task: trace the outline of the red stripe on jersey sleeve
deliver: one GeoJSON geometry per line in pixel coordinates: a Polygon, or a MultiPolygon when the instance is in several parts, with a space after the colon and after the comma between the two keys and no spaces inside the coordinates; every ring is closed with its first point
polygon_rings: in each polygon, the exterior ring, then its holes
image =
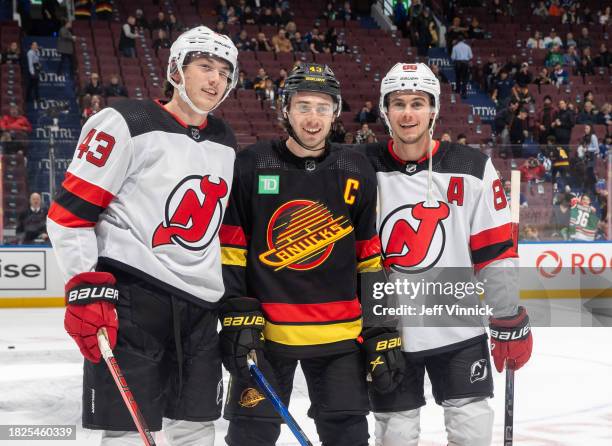
{"type": "Polygon", "coordinates": [[[476,264],[474,264],[474,269],[476,272],[480,270],[493,262],[504,259],[511,258],[517,258],[518,254],[514,246],[508,249],[501,254],[495,258],[476,264]]]}
{"type": "Polygon", "coordinates": [[[53,221],[58,224],[65,227],[76,228],[88,228],[96,226],[96,222],[92,222],[81,218],[75,215],[60,205],[53,201],[48,213],[48,217],[53,221]]]}
{"type": "Polygon", "coordinates": [[[247,242],[245,234],[242,227],[238,226],[222,224],[219,231],[220,243],[223,245],[230,245],[243,247],[247,247],[247,242]]]}
{"type": "Polygon", "coordinates": [[[507,241],[508,240],[512,240],[512,227],[511,222],[497,227],[485,230],[470,237],[470,250],[475,251],[484,247],[507,241]]]}
{"type": "Polygon", "coordinates": [[[326,303],[304,304],[268,303],[262,303],[262,307],[267,319],[273,322],[300,323],[315,322],[330,322],[350,320],[361,316],[361,306],[357,298],[350,301],[339,301],[326,303]]]}
{"type": "Polygon", "coordinates": [[[381,255],[381,243],[378,235],[376,235],[369,240],[360,241],[356,241],[356,252],[358,260],[366,259],[375,255],[381,255]]]}
{"type": "Polygon", "coordinates": [[[62,185],[65,189],[78,197],[94,205],[104,208],[108,207],[114,196],[113,194],[100,187],[88,182],[73,174],[67,172],[62,185]]]}

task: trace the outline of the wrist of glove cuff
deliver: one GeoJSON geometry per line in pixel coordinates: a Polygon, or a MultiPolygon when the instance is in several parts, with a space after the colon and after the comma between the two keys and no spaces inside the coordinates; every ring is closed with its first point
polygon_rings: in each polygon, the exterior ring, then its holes
{"type": "Polygon", "coordinates": [[[65,297],[67,305],[86,305],[98,301],[104,301],[115,304],[119,301],[119,293],[116,287],[116,279],[112,274],[104,272],[86,272],[74,276],[65,286],[65,297]]]}
{"type": "Polygon", "coordinates": [[[513,341],[526,339],[529,335],[531,330],[529,318],[524,307],[520,306],[517,316],[498,318],[491,318],[490,325],[491,338],[499,342],[513,341]]]}

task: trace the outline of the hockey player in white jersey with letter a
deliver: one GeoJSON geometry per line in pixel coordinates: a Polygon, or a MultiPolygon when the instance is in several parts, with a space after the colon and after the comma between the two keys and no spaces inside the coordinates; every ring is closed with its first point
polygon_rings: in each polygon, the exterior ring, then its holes
{"type": "Polygon", "coordinates": [[[224,121],[210,114],[227,96],[238,80],[237,50],[231,40],[201,25],[180,35],[171,47],[167,74],[169,102],[124,100],[92,116],[84,125],[75,155],[48,215],[48,231],[67,283],[65,327],[85,357],[83,388],[83,427],[103,430],[101,445],[142,445],[139,435],[100,353],[95,334],[104,327],[120,367],[151,431],[163,430],[170,445],[193,446],[212,446],[214,442],[214,420],[220,417],[222,396],[221,363],[217,330],[217,303],[224,293],[218,232],[231,188],[236,147],[235,134],[224,121]]]}
{"type": "MultiPolygon", "coordinates": [[[[379,194],[378,228],[385,265],[394,274],[409,278],[445,268],[465,268],[471,276],[485,284],[485,304],[493,310],[489,322],[492,330],[491,349],[496,368],[501,373],[505,364],[517,369],[530,359],[532,340],[527,313],[519,306],[516,276],[503,274],[504,270],[516,272],[517,254],[512,239],[510,214],[503,188],[490,159],[479,151],[462,145],[433,140],[433,130],[440,106],[440,84],[426,64],[397,63],[386,75],[381,84],[380,110],[393,136],[388,142],[357,146],[364,151],[377,171],[379,194]]],[[[384,395],[371,389],[370,396],[376,420],[376,446],[415,446],[419,438],[419,408],[424,405],[424,373],[428,373],[436,403],[443,407],[449,446],[483,446],[491,444],[493,412],[486,400],[494,394],[486,331],[478,317],[476,324],[411,326],[403,323],[401,329],[406,370],[403,381],[393,393],[384,395]]]]}

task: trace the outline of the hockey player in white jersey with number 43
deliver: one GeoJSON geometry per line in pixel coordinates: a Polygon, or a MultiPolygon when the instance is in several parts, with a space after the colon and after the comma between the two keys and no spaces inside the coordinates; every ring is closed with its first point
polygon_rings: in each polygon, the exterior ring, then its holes
{"type": "MultiPolygon", "coordinates": [[[[426,64],[397,63],[386,75],[381,84],[380,110],[390,130],[391,138],[388,142],[357,146],[357,150],[364,151],[377,171],[379,194],[378,228],[385,265],[391,272],[406,276],[449,267],[468,268],[485,284],[485,303],[492,308],[493,315],[490,319],[492,356],[497,369],[500,373],[505,365],[518,369],[528,361],[533,346],[528,317],[523,307],[519,307],[517,284],[504,279],[503,270],[516,270],[518,259],[512,236],[509,210],[503,188],[490,159],[479,151],[462,145],[433,140],[433,131],[440,107],[440,83],[426,64]]],[[[424,405],[424,373],[428,373],[436,402],[444,408],[444,416],[449,446],[483,446],[491,444],[493,412],[486,400],[494,394],[486,329],[480,323],[463,326],[401,326],[406,367],[404,380],[393,393],[382,395],[371,389],[370,396],[376,420],[376,446],[416,446],[419,438],[419,408],[424,405]]]]}
{"type": "Polygon", "coordinates": [[[212,446],[215,442],[213,421],[221,416],[222,386],[216,307],[224,291],[222,278],[218,232],[232,184],[236,144],[234,133],[224,121],[210,114],[227,96],[238,80],[237,50],[230,39],[201,26],[182,33],[171,47],[167,74],[169,102],[124,100],[93,115],[84,125],[75,155],[48,215],[48,231],[65,278],[66,303],[65,328],[85,357],[83,388],[83,427],[103,430],[101,445],[142,445],[141,439],[104,362],[97,344],[96,333],[105,327],[115,356],[151,431],[164,430],[168,444],[186,446],[212,446]]]}

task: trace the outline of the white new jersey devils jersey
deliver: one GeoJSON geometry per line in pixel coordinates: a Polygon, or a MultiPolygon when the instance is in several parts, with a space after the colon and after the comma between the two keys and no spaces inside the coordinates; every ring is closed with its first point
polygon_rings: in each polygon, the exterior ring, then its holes
{"type": "MultiPolygon", "coordinates": [[[[378,230],[381,241],[385,266],[390,270],[392,280],[401,275],[414,275],[418,277],[433,273],[434,268],[466,267],[478,272],[493,262],[516,257],[516,251],[513,245],[509,210],[503,188],[490,159],[479,151],[462,145],[436,142],[433,152],[433,204],[427,205],[428,159],[406,163],[396,157],[390,141],[358,147],[360,151],[364,151],[377,171],[378,188],[378,230]]],[[[463,344],[474,342],[485,335],[484,328],[478,319],[478,324],[466,323],[459,327],[403,327],[404,350],[432,354],[456,348],[463,344]]],[[[500,303],[500,292],[495,292],[491,301],[493,305],[504,307],[507,303],[500,303]]]]}
{"type": "Polygon", "coordinates": [[[79,273],[101,269],[108,265],[141,277],[175,294],[200,303],[218,301],[223,293],[218,232],[232,183],[236,143],[233,131],[221,120],[211,115],[201,127],[188,126],[166,110],[160,102],[152,101],[125,100],[105,109],[89,118],[82,130],[78,146],[61,188],[49,212],[48,231],[66,280],[79,273]]]}

